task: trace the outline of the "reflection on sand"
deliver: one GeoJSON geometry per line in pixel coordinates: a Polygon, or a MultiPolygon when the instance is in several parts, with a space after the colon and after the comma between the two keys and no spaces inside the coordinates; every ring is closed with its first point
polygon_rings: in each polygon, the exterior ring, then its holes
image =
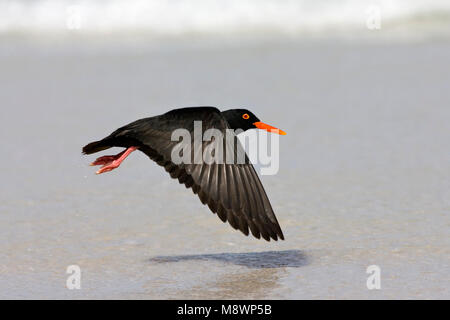
{"type": "Polygon", "coordinates": [[[278,280],[287,273],[286,267],[298,268],[309,263],[307,256],[299,250],[286,250],[284,251],[250,252],[248,253],[226,253],[210,254],[167,256],[158,256],[150,259],[151,262],[159,264],[164,263],[184,262],[193,260],[208,261],[214,260],[245,267],[252,269],[250,270],[243,268],[230,272],[223,273],[217,278],[212,281],[201,282],[188,289],[178,289],[171,292],[167,292],[168,297],[175,299],[179,298],[190,299],[257,299],[270,298],[273,290],[279,287],[278,280]]]}
{"type": "Polygon", "coordinates": [[[278,280],[286,274],[286,270],[273,268],[269,269],[265,268],[266,269],[255,269],[244,271],[223,274],[218,279],[208,283],[206,286],[202,285],[196,286],[187,290],[176,292],[182,297],[193,299],[257,299],[270,298],[273,290],[279,288],[278,280]]]}

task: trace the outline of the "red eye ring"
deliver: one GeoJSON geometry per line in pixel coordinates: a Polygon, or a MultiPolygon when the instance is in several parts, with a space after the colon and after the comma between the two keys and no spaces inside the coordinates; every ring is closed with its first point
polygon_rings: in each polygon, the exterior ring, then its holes
{"type": "Polygon", "coordinates": [[[242,115],[242,118],[246,120],[250,118],[250,116],[246,113],[242,115]]]}

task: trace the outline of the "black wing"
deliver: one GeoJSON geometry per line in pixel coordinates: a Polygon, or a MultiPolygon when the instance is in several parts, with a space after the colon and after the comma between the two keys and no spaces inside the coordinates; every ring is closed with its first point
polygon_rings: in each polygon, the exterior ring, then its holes
{"type": "MultiPolygon", "coordinates": [[[[245,156],[245,162],[241,164],[233,163],[209,164],[202,162],[197,164],[193,163],[185,163],[175,164],[171,159],[172,148],[180,142],[171,140],[172,131],[178,128],[186,129],[192,133],[194,129],[194,121],[202,121],[202,128],[203,132],[211,128],[219,129],[225,136],[225,130],[230,128],[218,109],[211,107],[197,107],[191,108],[177,109],[157,117],[141,119],[117,130],[107,138],[132,144],[138,144],[140,150],[146,154],[159,165],[164,167],[171,177],[177,179],[188,188],[192,188],[193,192],[198,195],[202,203],[207,205],[224,222],[228,221],[233,228],[238,229],[246,235],[250,232],[258,239],[262,236],[266,241],[281,239],[285,240],[283,234],[261,182],[253,166],[248,160],[237,137],[233,134],[235,140],[234,157],[237,161],[237,153],[242,151],[245,156]]],[[[212,141],[201,141],[203,151],[212,141]]],[[[192,157],[194,157],[194,144],[192,140],[192,157]]],[[[224,144],[224,152],[228,150],[224,144]]]]}

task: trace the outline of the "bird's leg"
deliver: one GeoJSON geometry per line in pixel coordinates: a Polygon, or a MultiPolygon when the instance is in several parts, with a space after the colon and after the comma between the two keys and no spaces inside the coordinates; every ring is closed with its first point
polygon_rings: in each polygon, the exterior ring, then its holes
{"type": "Polygon", "coordinates": [[[95,161],[90,164],[90,166],[105,165],[113,161],[118,159],[122,155],[125,153],[125,150],[115,155],[108,155],[97,158],[95,161]]]}
{"type": "Polygon", "coordinates": [[[113,155],[103,156],[97,159],[92,163],[91,164],[92,166],[99,165],[103,165],[95,174],[99,174],[110,171],[120,166],[121,162],[126,159],[126,157],[138,148],[136,147],[130,147],[116,155],[113,155]]]}

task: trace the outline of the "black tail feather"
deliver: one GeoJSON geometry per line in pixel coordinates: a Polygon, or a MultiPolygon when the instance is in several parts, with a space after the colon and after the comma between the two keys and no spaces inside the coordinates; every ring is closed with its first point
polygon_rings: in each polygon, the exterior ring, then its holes
{"type": "Polygon", "coordinates": [[[84,155],[85,154],[90,154],[98,152],[112,147],[108,142],[104,140],[102,140],[98,141],[92,142],[83,147],[82,151],[84,155]]]}

